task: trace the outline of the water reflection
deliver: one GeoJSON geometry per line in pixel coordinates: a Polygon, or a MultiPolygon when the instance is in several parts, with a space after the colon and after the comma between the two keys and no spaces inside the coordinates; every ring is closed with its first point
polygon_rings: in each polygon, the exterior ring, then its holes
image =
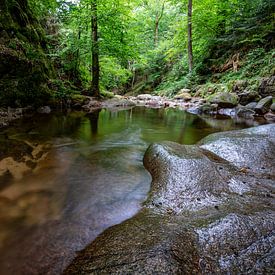
{"type": "Polygon", "coordinates": [[[149,189],[150,177],[143,167],[142,162],[143,155],[149,143],[168,140],[186,144],[192,144],[209,134],[217,131],[243,128],[248,126],[245,121],[239,122],[230,119],[220,120],[197,116],[173,109],[153,109],[136,108],[128,110],[113,112],[105,110],[86,115],[80,112],[66,114],[55,114],[48,116],[38,116],[33,119],[19,121],[15,127],[0,132],[0,274],[58,274],[70,263],[77,251],[82,249],[106,228],[133,216],[138,210],[149,189]],[[20,167],[25,169],[19,171],[20,167]]]}

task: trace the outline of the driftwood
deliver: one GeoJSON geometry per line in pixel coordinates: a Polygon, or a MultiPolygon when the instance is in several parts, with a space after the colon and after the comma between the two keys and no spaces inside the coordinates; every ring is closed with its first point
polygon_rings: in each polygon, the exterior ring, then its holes
{"type": "Polygon", "coordinates": [[[233,68],[233,71],[236,72],[238,71],[240,59],[239,60],[240,55],[241,54],[237,53],[235,54],[231,57],[229,59],[224,65],[219,68],[219,72],[224,72],[232,68],[233,68]]]}

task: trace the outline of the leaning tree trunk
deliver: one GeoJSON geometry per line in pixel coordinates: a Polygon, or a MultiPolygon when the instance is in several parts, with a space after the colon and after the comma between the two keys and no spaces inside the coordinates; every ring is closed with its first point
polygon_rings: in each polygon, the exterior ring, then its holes
{"type": "Polygon", "coordinates": [[[193,55],[192,38],[192,0],[188,0],[188,54],[189,68],[189,72],[191,73],[193,69],[193,55]]]}
{"type": "Polygon", "coordinates": [[[91,26],[92,46],[92,84],[91,91],[93,96],[99,97],[100,93],[99,88],[99,77],[100,73],[99,56],[99,51],[98,34],[98,30],[97,9],[97,0],[93,0],[91,4],[92,17],[91,18],[91,26]]]}

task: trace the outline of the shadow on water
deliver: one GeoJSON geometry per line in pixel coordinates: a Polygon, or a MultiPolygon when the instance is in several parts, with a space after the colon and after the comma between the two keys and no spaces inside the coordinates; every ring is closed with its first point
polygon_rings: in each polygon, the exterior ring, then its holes
{"type": "Polygon", "coordinates": [[[210,133],[253,126],[256,122],[242,121],[235,121],[231,119],[215,119],[207,117],[201,117],[172,109],[155,109],[136,108],[128,110],[116,111],[101,110],[87,115],[78,111],[66,114],[54,114],[47,116],[38,116],[32,119],[18,121],[15,126],[0,133],[0,273],[5,275],[14,274],[60,274],[76,255],[77,251],[81,250],[106,228],[121,222],[137,213],[149,190],[151,177],[144,169],[142,162],[144,152],[150,143],[169,140],[184,144],[193,144],[210,133]]]}

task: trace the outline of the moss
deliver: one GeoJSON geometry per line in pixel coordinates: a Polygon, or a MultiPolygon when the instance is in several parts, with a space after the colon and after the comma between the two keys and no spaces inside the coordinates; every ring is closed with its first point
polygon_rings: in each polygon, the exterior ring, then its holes
{"type": "Polygon", "coordinates": [[[49,79],[54,77],[55,73],[53,67],[46,54],[45,49],[45,35],[43,30],[39,23],[34,16],[31,11],[26,0],[12,0],[14,1],[3,0],[0,4],[1,13],[0,18],[1,23],[0,28],[0,72],[2,76],[0,80],[0,105],[7,106],[12,106],[37,105],[44,104],[50,99],[52,95],[48,86],[49,79]]]}

